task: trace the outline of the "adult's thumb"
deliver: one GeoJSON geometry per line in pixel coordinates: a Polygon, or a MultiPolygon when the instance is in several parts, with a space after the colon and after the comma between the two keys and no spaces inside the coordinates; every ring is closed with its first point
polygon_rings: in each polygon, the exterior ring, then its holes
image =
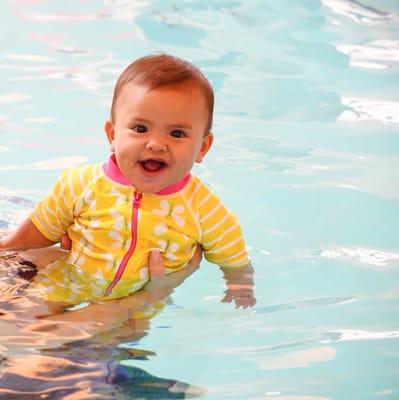
{"type": "Polygon", "coordinates": [[[165,276],[165,270],[162,256],[159,250],[152,250],[149,257],[149,270],[150,278],[161,277],[165,276]]]}

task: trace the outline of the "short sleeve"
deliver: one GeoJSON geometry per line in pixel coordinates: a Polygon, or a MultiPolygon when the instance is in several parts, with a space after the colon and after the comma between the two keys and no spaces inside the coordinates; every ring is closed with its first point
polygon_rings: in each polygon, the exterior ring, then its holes
{"type": "Polygon", "coordinates": [[[71,181],[72,170],[68,170],[62,173],[62,174],[46,197],[36,205],[30,216],[30,219],[37,229],[46,237],[51,241],[58,242],[67,229],[73,222],[73,183],[71,181]]]}
{"type": "Polygon", "coordinates": [[[235,214],[225,207],[218,197],[207,189],[208,193],[204,193],[203,199],[199,201],[200,223],[202,231],[202,246],[204,250],[204,255],[207,260],[223,267],[240,267],[246,265],[250,262],[243,237],[240,224],[235,214]]]}

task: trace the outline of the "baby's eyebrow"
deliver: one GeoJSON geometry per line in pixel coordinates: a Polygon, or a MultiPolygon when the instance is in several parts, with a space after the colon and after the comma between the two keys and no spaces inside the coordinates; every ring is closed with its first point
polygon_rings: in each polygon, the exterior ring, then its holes
{"type": "MultiPolygon", "coordinates": [[[[139,116],[132,116],[129,121],[129,125],[141,123],[149,126],[154,125],[150,120],[143,118],[139,116]]],[[[166,127],[168,130],[173,129],[177,129],[192,130],[192,126],[188,123],[181,122],[183,123],[175,123],[167,125],[166,127]]]]}
{"type": "Polygon", "coordinates": [[[174,124],[168,125],[168,128],[171,129],[184,129],[188,130],[192,129],[192,126],[190,124],[182,123],[178,124],[180,123],[176,124],[174,124]]]}
{"type": "Polygon", "coordinates": [[[151,123],[152,122],[144,118],[138,117],[133,117],[130,119],[130,123],[142,123],[150,125],[151,123]]]}

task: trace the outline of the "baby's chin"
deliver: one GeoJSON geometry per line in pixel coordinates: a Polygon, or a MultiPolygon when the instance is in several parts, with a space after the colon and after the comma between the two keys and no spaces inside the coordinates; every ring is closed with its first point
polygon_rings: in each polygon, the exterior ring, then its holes
{"type": "Polygon", "coordinates": [[[187,181],[184,177],[188,177],[188,173],[186,175],[179,179],[167,182],[149,182],[147,183],[139,182],[138,185],[134,185],[137,191],[148,194],[152,194],[165,195],[174,193],[182,189],[187,181]]]}
{"type": "Polygon", "coordinates": [[[162,194],[163,191],[168,189],[171,185],[165,184],[151,183],[147,184],[139,183],[136,185],[132,184],[134,185],[137,191],[138,191],[145,194],[162,194]]]}
{"type": "Polygon", "coordinates": [[[141,186],[143,185],[139,185],[137,186],[133,185],[138,192],[145,194],[156,194],[163,191],[163,187],[148,187],[147,185],[141,186]]]}
{"type": "Polygon", "coordinates": [[[180,171],[177,174],[176,171],[172,171],[168,166],[154,171],[146,171],[140,166],[138,173],[132,174],[129,180],[130,180],[137,191],[149,194],[169,194],[180,190],[184,185],[184,181],[190,172],[180,171]]]}
{"type": "Polygon", "coordinates": [[[133,174],[127,178],[136,191],[143,193],[150,194],[155,194],[161,191],[166,187],[168,187],[168,183],[161,174],[156,174],[152,176],[146,176],[142,174],[133,174]]]}

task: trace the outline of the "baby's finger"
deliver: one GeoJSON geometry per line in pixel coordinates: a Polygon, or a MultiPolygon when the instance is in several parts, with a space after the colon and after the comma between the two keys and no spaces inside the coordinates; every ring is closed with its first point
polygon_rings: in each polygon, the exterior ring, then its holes
{"type": "Polygon", "coordinates": [[[221,302],[224,303],[228,303],[232,302],[233,298],[233,297],[230,293],[226,293],[224,297],[222,298],[221,302]]]}
{"type": "Polygon", "coordinates": [[[249,307],[253,307],[255,305],[256,301],[254,297],[253,296],[245,295],[241,295],[234,298],[236,308],[243,308],[245,309],[249,307]]]}
{"type": "Polygon", "coordinates": [[[246,300],[244,299],[239,298],[235,298],[234,301],[235,303],[235,307],[236,309],[241,308],[245,308],[245,306],[246,300]]]}
{"type": "Polygon", "coordinates": [[[152,250],[149,257],[149,270],[150,280],[151,278],[164,277],[165,275],[165,270],[163,260],[161,253],[157,250],[152,250]]]}

